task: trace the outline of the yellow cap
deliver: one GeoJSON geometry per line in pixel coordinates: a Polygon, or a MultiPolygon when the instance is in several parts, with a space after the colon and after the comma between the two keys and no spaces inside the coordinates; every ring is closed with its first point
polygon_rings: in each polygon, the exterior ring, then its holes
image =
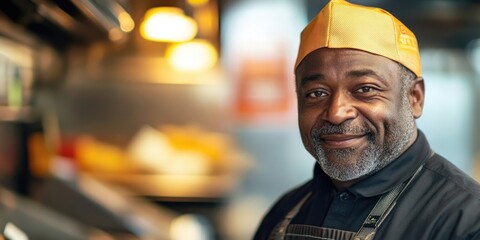
{"type": "Polygon", "coordinates": [[[363,6],[350,3],[344,0],[331,0],[306,27],[301,34],[301,41],[298,55],[295,66],[295,70],[300,63],[308,54],[317,49],[325,47],[330,48],[349,48],[361,50],[386,57],[402,64],[409,69],[419,77],[421,76],[421,69],[420,58],[417,41],[415,35],[402,23],[392,15],[383,9],[363,6]]]}

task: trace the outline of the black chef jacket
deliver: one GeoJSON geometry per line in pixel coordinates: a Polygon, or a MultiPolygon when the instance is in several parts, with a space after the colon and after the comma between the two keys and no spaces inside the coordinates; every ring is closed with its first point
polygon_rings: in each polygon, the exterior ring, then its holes
{"type": "Polygon", "coordinates": [[[374,239],[392,240],[471,239],[480,239],[480,185],[448,161],[437,154],[429,157],[431,152],[430,147],[423,133],[418,130],[418,136],[414,144],[397,159],[378,172],[345,190],[341,192],[336,191],[330,179],[321,169],[317,163],[315,166],[313,179],[301,186],[285,194],[272,208],[265,217],[255,235],[254,239],[267,239],[272,230],[286,215],[308,192],[312,193],[311,197],[306,201],[291,223],[323,227],[356,232],[360,229],[363,222],[382,194],[392,190],[395,186],[411,177],[422,163],[424,168],[400,197],[396,206],[378,230],[374,239]]]}

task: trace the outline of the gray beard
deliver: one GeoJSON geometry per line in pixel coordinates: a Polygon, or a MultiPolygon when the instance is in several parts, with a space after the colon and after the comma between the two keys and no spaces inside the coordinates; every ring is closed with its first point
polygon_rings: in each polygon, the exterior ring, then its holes
{"type": "Polygon", "coordinates": [[[313,143],[317,161],[325,173],[331,178],[340,181],[347,181],[357,179],[361,177],[375,173],[387,165],[399,156],[405,149],[416,129],[415,125],[415,121],[408,103],[408,99],[403,99],[402,104],[401,111],[398,118],[390,124],[385,126],[385,141],[384,145],[379,145],[374,134],[366,125],[362,126],[356,126],[349,122],[345,122],[339,125],[326,124],[319,129],[314,129],[312,133],[313,143]],[[326,134],[366,134],[368,145],[365,150],[358,155],[355,148],[339,149],[324,149],[321,144],[320,136],[326,134]],[[348,159],[357,158],[353,165],[350,161],[329,161],[327,156],[332,156],[336,159],[348,159]]]}

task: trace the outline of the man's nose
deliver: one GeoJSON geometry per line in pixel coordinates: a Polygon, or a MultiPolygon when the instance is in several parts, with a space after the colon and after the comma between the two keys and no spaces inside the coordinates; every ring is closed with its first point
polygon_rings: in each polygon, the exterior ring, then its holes
{"type": "Polygon", "coordinates": [[[346,93],[337,93],[332,96],[327,107],[324,113],[324,120],[329,122],[332,124],[339,125],[345,121],[353,119],[357,117],[358,113],[356,109],[352,103],[351,97],[346,93]]]}

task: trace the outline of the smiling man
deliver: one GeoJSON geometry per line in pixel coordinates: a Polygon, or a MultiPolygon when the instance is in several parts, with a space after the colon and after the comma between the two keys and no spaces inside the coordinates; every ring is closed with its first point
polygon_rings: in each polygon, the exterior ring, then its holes
{"type": "Polygon", "coordinates": [[[273,207],[265,217],[256,234],[254,239],[333,239],[348,240],[375,239],[398,240],[413,239],[417,240],[438,239],[480,239],[480,185],[445,159],[432,151],[425,136],[416,127],[415,119],[421,117],[424,100],[424,83],[421,73],[420,58],[416,39],[413,33],[397,19],[384,10],[352,4],[342,0],[331,0],[307,26],[302,33],[300,47],[295,68],[300,133],[305,147],[317,161],[312,180],[284,195],[273,207]]]}
{"type": "Polygon", "coordinates": [[[312,155],[316,157],[324,172],[331,177],[336,187],[340,189],[346,187],[368,175],[380,170],[401,154],[417,138],[414,117],[420,117],[423,100],[423,81],[410,74],[402,66],[387,58],[352,49],[339,49],[321,48],[310,53],[296,71],[298,95],[300,128],[305,145],[312,155]],[[407,77],[407,81],[403,82],[402,77],[407,77]],[[405,92],[409,88],[409,93],[405,92]]]}

